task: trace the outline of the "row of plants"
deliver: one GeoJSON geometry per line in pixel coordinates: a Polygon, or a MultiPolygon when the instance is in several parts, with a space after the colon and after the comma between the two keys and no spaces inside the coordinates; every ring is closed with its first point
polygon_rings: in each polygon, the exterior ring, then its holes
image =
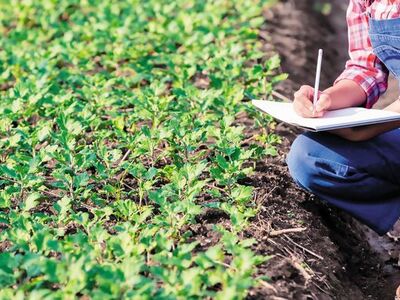
{"type": "Polygon", "coordinates": [[[257,34],[263,23],[262,11],[273,1],[263,0],[184,0],[112,1],[90,0],[1,1],[0,4],[0,164],[0,299],[192,299],[197,298],[242,299],[258,280],[254,275],[256,266],[267,259],[250,250],[254,240],[243,238],[241,233],[257,211],[252,187],[240,184],[241,179],[251,175],[256,160],[275,153],[274,144],[280,139],[268,131],[270,120],[255,111],[246,100],[268,96],[276,83],[286,77],[278,73],[279,59],[275,55],[266,59],[257,34]],[[190,229],[207,209],[221,210],[229,216],[229,222],[217,224],[212,228],[219,238],[218,242],[203,248],[190,229]],[[245,112],[255,123],[252,129],[237,119],[245,112]],[[245,141],[248,132],[253,129],[257,132],[245,141]]]}

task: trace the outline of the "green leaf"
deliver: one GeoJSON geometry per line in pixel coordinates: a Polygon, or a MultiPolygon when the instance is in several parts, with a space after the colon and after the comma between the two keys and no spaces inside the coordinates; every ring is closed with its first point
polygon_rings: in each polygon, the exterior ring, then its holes
{"type": "Polygon", "coordinates": [[[10,137],[9,136],[8,142],[9,140],[9,145],[10,147],[14,147],[18,145],[18,144],[21,140],[21,134],[17,133],[18,134],[15,134],[10,137]]]}
{"type": "Polygon", "coordinates": [[[220,168],[221,167],[223,169],[227,169],[229,168],[229,164],[228,163],[223,156],[219,155],[216,156],[216,161],[220,168]]]}
{"type": "Polygon", "coordinates": [[[17,171],[16,173],[15,170],[11,169],[4,165],[0,165],[0,173],[1,173],[13,179],[18,179],[17,171]]]}
{"type": "Polygon", "coordinates": [[[66,129],[67,129],[69,134],[73,135],[77,135],[81,133],[83,129],[81,123],[77,121],[70,119],[68,119],[65,125],[66,129]]]}
{"type": "Polygon", "coordinates": [[[31,209],[36,207],[38,203],[37,199],[38,200],[42,197],[40,193],[36,192],[29,194],[28,196],[25,200],[24,206],[23,210],[25,211],[29,211],[31,209]]]}
{"type": "Polygon", "coordinates": [[[50,134],[51,132],[51,128],[49,126],[45,126],[41,128],[38,132],[38,140],[41,142],[47,138],[50,134]]]}
{"type": "Polygon", "coordinates": [[[279,55],[274,55],[265,62],[265,66],[266,70],[271,71],[277,69],[280,65],[280,59],[279,55]]]}
{"type": "Polygon", "coordinates": [[[148,126],[143,126],[141,129],[143,133],[146,137],[151,138],[151,134],[150,130],[148,126]]]}
{"type": "Polygon", "coordinates": [[[76,188],[81,187],[87,186],[90,178],[87,172],[85,172],[83,173],[78,175],[74,177],[74,185],[76,188]]]}
{"type": "Polygon", "coordinates": [[[125,123],[124,118],[123,116],[120,116],[116,117],[113,121],[113,125],[114,123],[115,128],[117,128],[117,129],[122,131],[124,129],[125,123]]]}
{"type": "Polygon", "coordinates": [[[245,204],[252,200],[253,187],[251,186],[239,186],[232,189],[231,198],[240,204],[245,204]]]}

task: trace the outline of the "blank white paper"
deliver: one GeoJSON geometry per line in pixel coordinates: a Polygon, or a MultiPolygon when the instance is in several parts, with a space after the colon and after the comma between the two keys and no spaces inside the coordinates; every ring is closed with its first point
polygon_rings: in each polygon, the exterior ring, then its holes
{"type": "Polygon", "coordinates": [[[272,116],[273,117],[284,122],[316,131],[320,131],[359,126],[381,123],[398,120],[400,120],[400,114],[395,112],[390,111],[357,107],[341,109],[327,112],[322,118],[305,118],[301,117],[295,113],[292,103],[286,103],[261,100],[253,100],[252,102],[256,107],[272,116]]]}

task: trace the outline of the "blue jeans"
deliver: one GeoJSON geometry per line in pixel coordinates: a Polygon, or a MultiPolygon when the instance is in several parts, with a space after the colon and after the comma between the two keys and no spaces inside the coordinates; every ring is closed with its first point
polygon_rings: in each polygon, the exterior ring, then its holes
{"type": "Polygon", "coordinates": [[[287,162],[291,175],[300,186],[327,202],[346,211],[367,225],[380,234],[384,234],[391,229],[400,216],[400,129],[396,129],[369,140],[362,142],[351,142],[329,133],[306,133],[299,136],[293,143],[287,158],[287,162]]]}

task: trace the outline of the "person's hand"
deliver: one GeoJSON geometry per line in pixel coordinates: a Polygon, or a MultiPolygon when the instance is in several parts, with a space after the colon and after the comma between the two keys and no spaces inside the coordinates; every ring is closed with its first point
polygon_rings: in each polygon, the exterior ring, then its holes
{"type": "Polygon", "coordinates": [[[331,99],[330,95],[325,93],[319,92],[318,95],[318,100],[316,104],[314,109],[313,103],[313,99],[314,89],[313,87],[307,85],[303,85],[298,91],[294,93],[294,101],[293,103],[295,111],[299,116],[310,118],[315,118],[322,117],[327,110],[328,110],[331,105],[331,99]]]}

